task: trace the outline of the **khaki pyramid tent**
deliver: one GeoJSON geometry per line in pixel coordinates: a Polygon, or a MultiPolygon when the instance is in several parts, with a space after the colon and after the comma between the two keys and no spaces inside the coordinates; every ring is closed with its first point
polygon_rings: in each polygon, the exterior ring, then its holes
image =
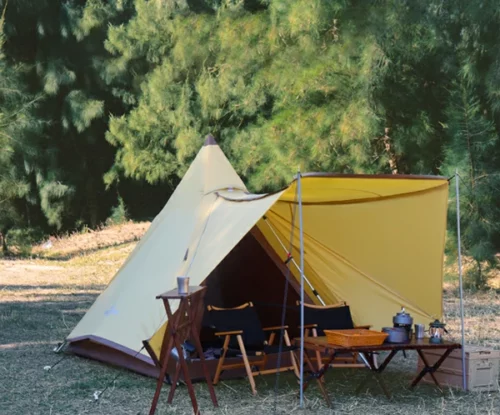
{"type": "MultiPolygon", "coordinates": [[[[150,354],[142,345],[148,339],[150,352],[158,355],[162,336],[166,326],[166,316],[162,302],[155,299],[156,295],[176,287],[176,276],[190,276],[191,285],[206,284],[208,288],[206,301],[224,308],[252,300],[255,304],[281,304],[283,300],[286,248],[294,231],[292,255],[298,258],[299,236],[298,223],[292,224],[296,195],[296,181],[277,193],[261,195],[250,194],[214,139],[209,136],[176,190],[117,274],[67,338],[69,350],[80,355],[127,367],[145,374],[157,374],[150,354]]],[[[311,285],[326,304],[347,301],[357,324],[370,324],[376,329],[391,324],[393,315],[403,306],[413,315],[415,322],[427,324],[432,318],[442,318],[442,275],[448,194],[447,178],[426,176],[303,174],[301,182],[302,187],[305,275],[310,284],[305,286],[308,301],[320,303],[311,285]]],[[[282,309],[276,308],[274,312],[262,309],[259,316],[264,320],[275,319],[282,309]]],[[[293,279],[299,282],[300,274],[296,268],[291,268],[293,279]]],[[[293,289],[288,302],[293,303],[298,296],[293,289]]]]}

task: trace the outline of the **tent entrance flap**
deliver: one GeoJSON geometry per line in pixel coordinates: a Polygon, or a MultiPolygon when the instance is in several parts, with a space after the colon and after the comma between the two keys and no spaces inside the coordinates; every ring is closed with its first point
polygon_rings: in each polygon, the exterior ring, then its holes
{"type": "MultiPolygon", "coordinates": [[[[287,267],[273,258],[272,253],[266,250],[265,240],[259,230],[255,227],[241,239],[241,240],[208,276],[202,284],[208,286],[203,303],[225,308],[234,307],[247,302],[253,302],[263,327],[280,326],[283,303],[283,296],[286,280],[285,272],[287,267]]],[[[287,300],[287,322],[291,336],[299,335],[300,319],[296,305],[298,298],[299,287],[296,281],[290,281],[292,288],[289,292],[287,300]]],[[[202,324],[200,338],[205,347],[218,344],[219,340],[212,334],[206,312],[202,324]]],[[[164,326],[148,340],[149,352],[153,351],[156,357],[159,353],[164,333],[164,326]]]]}
{"type": "MultiPolygon", "coordinates": [[[[282,270],[273,260],[259,242],[254,235],[259,231],[254,229],[245,236],[207,278],[203,284],[207,286],[207,292],[205,296],[205,303],[225,308],[234,307],[251,301],[254,305],[263,326],[280,326],[284,289],[286,280],[282,270]]],[[[294,333],[299,324],[298,316],[295,305],[299,297],[296,290],[290,290],[287,303],[287,322],[294,333]]],[[[207,330],[203,331],[202,341],[206,340],[207,330]]]]}

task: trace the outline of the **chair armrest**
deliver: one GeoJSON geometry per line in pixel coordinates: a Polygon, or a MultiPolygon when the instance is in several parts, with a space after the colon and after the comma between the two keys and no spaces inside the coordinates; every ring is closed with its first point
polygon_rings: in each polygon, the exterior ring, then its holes
{"type": "MultiPolygon", "coordinates": [[[[304,307],[306,307],[314,309],[325,310],[333,308],[337,308],[347,306],[347,303],[344,301],[340,301],[339,303],[328,305],[319,305],[304,303],[304,307]]],[[[297,300],[296,303],[297,306],[300,306],[301,304],[300,300],[297,300]]]]}
{"type": "Polygon", "coordinates": [[[232,335],[244,334],[243,333],[243,331],[241,330],[238,330],[234,331],[219,332],[213,333],[217,336],[232,335]]]}
{"type": "Polygon", "coordinates": [[[261,329],[264,331],[274,331],[282,329],[287,329],[290,327],[287,325],[283,326],[274,326],[268,327],[261,329]]]}
{"type": "Polygon", "coordinates": [[[299,330],[301,328],[305,329],[316,328],[318,327],[318,324],[307,324],[303,326],[298,326],[299,330]]]}
{"type": "Polygon", "coordinates": [[[369,325],[357,325],[355,326],[354,327],[354,328],[359,329],[369,329],[373,326],[369,325]]]}

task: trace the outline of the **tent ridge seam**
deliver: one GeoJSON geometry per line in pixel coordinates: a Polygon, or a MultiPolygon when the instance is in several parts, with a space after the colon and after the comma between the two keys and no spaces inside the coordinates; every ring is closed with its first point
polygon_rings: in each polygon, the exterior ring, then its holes
{"type": "MultiPolygon", "coordinates": [[[[437,186],[417,191],[401,193],[396,195],[381,196],[376,198],[357,199],[338,201],[331,201],[309,202],[302,202],[303,205],[346,205],[353,204],[370,203],[374,203],[394,199],[401,199],[433,192],[441,189],[444,187],[449,187],[447,182],[437,186]]],[[[285,200],[278,199],[278,202],[286,203],[290,204],[294,204],[296,202],[285,200]]]]}

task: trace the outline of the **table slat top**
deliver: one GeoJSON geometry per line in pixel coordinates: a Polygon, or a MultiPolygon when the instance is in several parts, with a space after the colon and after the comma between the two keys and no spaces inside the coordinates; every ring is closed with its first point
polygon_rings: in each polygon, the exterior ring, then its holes
{"type": "MultiPolygon", "coordinates": [[[[317,350],[318,349],[342,351],[352,351],[363,352],[397,350],[438,349],[454,349],[461,348],[461,345],[458,343],[447,341],[437,344],[429,342],[429,338],[417,339],[413,339],[406,343],[384,343],[380,345],[375,345],[353,346],[348,347],[339,345],[329,344],[326,336],[321,336],[317,337],[304,337],[304,348],[317,350]]],[[[300,346],[300,338],[295,338],[293,343],[297,346],[300,346]]]]}
{"type": "Polygon", "coordinates": [[[204,286],[189,286],[189,292],[186,294],[179,294],[178,290],[177,288],[163,293],[157,296],[156,295],[156,299],[179,299],[188,297],[198,293],[206,289],[208,287],[204,286]]]}

